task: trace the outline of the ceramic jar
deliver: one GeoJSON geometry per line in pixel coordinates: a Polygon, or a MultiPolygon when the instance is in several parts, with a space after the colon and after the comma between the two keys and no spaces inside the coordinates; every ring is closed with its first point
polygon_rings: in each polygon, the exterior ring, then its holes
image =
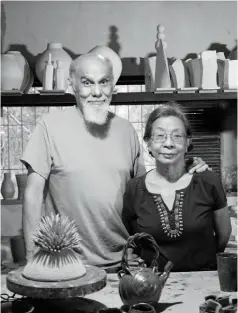
{"type": "Polygon", "coordinates": [[[1,189],[1,193],[3,197],[3,199],[12,199],[14,195],[15,191],[15,188],[13,182],[11,178],[11,173],[4,173],[4,178],[2,182],[1,189]]]}
{"type": "Polygon", "coordinates": [[[22,92],[24,80],[24,73],[21,68],[14,54],[2,54],[1,57],[1,90],[4,91],[10,91],[14,89],[17,90],[21,90],[22,92]]]}
{"type": "Polygon", "coordinates": [[[71,63],[72,59],[66,51],[62,48],[62,44],[60,43],[48,43],[47,48],[37,59],[36,61],[35,68],[36,75],[42,84],[43,84],[43,80],[45,67],[47,62],[49,58],[49,54],[51,54],[51,58],[54,68],[55,69],[57,65],[57,61],[61,61],[62,67],[64,70],[64,89],[65,91],[68,87],[69,68],[71,63]]]}
{"type": "Polygon", "coordinates": [[[129,313],[156,313],[155,308],[151,305],[147,303],[138,303],[136,304],[135,304],[131,306],[130,305],[129,313]]]}
{"type": "Polygon", "coordinates": [[[27,174],[16,174],[16,178],[18,190],[18,199],[23,199],[25,189],[27,180],[27,174]]]}
{"type": "Polygon", "coordinates": [[[25,243],[23,236],[19,235],[11,237],[10,238],[10,247],[12,255],[12,256],[14,263],[20,263],[25,261],[26,260],[25,243]]]}
{"type": "Polygon", "coordinates": [[[31,76],[31,72],[30,67],[27,61],[23,55],[18,51],[9,51],[8,50],[7,55],[13,55],[15,58],[23,74],[23,79],[22,81],[20,90],[24,92],[28,87],[29,83],[30,85],[31,76]]]}

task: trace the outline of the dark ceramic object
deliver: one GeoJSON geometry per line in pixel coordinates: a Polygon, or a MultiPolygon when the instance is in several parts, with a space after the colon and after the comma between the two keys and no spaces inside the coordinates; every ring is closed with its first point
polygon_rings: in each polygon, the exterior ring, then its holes
{"type": "Polygon", "coordinates": [[[147,303],[137,303],[139,304],[135,304],[130,307],[129,312],[130,313],[156,313],[156,312],[153,306],[147,303]]]}
{"type": "Polygon", "coordinates": [[[10,238],[10,246],[13,259],[14,262],[16,263],[20,263],[26,261],[25,244],[23,236],[19,236],[14,236],[10,238]]]}
{"type": "Polygon", "coordinates": [[[97,313],[122,313],[122,310],[118,308],[102,308],[98,310],[97,313]]]}
{"type": "Polygon", "coordinates": [[[16,174],[16,178],[18,190],[18,199],[23,199],[25,189],[27,180],[27,174],[16,174]]]}
{"type": "Polygon", "coordinates": [[[160,298],[162,290],[173,266],[173,265],[169,260],[165,266],[163,273],[158,273],[158,266],[157,261],[159,257],[159,248],[152,236],[146,233],[138,233],[133,236],[129,237],[126,245],[124,246],[122,260],[121,264],[122,270],[117,273],[120,279],[119,286],[119,294],[123,303],[128,305],[132,305],[140,303],[157,303],[160,298]],[[130,269],[128,263],[128,254],[127,250],[130,248],[135,248],[138,244],[142,245],[142,243],[146,245],[149,244],[153,247],[155,254],[153,261],[151,263],[150,267],[143,267],[145,266],[130,269]]]}
{"type": "Polygon", "coordinates": [[[221,291],[230,292],[237,291],[237,254],[235,253],[229,253],[223,252],[225,253],[218,253],[217,256],[217,262],[218,274],[220,286],[221,291]]]}

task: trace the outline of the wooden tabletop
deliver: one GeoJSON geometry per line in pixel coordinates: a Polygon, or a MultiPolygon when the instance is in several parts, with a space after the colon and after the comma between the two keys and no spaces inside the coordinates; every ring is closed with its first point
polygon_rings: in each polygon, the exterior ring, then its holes
{"type": "MultiPolygon", "coordinates": [[[[183,313],[189,312],[190,313],[199,313],[199,307],[204,301],[204,297],[213,294],[218,296],[223,295],[231,295],[231,298],[237,298],[237,292],[221,292],[218,279],[217,272],[212,271],[203,272],[171,273],[162,292],[158,307],[158,312],[183,313]]],[[[119,308],[123,305],[118,292],[118,286],[119,280],[116,274],[107,274],[107,285],[101,290],[86,296],[85,298],[97,301],[109,307],[115,307],[119,308]]],[[[6,275],[2,275],[1,286],[2,288],[1,293],[13,294],[6,289],[6,275]]]]}

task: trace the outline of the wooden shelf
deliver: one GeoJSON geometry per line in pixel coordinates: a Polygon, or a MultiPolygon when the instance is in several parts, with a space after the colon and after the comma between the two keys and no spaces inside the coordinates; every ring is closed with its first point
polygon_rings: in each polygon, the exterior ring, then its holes
{"type": "MultiPolygon", "coordinates": [[[[204,103],[205,107],[209,105],[212,106],[216,106],[225,102],[229,100],[229,103],[234,102],[232,103],[236,104],[237,97],[237,93],[235,92],[225,93],[221,91],[215,93],[186,93],[182,94],[178,93],[167,93],[157,94],[150,92],[141,92],[121,93],[113,94],[111,105],[116,105],[154,104],[158,103],[170,101],[177,101],[181,103],[186,102],[193,106],[193,105],[197,106],[199,101],[199,107],[202,101],[208,103],[204,103]]],[[[26,106],[24,107],[35,106],[70,106],[75,105],[75,98],[73,94],[54,95],[26,94],[21,95],[2,95],[1,100],[2,106],[7,107],[26,106]]]]}
{"type": "Polygon", "coordinates": [[[1,199],[1,205],[15,205],[22,204],[23,202],[23,200],[21,199],[1,199]]]}

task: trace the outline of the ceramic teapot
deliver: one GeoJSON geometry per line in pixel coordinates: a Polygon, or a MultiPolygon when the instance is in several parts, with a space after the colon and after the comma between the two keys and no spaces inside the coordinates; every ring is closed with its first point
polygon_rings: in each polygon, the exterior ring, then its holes
{"type": "Polygon", "coordinates": [[[128,305],[132,305],[140,302],[149,303],[155,303],[159,301],[162,290],[173,266],[173,263],[169,261],[165,265],[163,273],[158,272],[158,268],[159,248],[157,244],[152,236],[146,233],[137,233],[134,235],[129,237],[126,244],[123,249],[123,252],[121,264],[122,269],[117,273],[120,279],[119,284],[119,294],[123,303],[128,305]],[[136,268],[130,269],[128,263],[128,249],[132,247],[133,251],[136,247],[142,247],[142,243],[151,245],[155,253],[154,257],[149,267],[145,265],[140,266],[136,268]]]}

